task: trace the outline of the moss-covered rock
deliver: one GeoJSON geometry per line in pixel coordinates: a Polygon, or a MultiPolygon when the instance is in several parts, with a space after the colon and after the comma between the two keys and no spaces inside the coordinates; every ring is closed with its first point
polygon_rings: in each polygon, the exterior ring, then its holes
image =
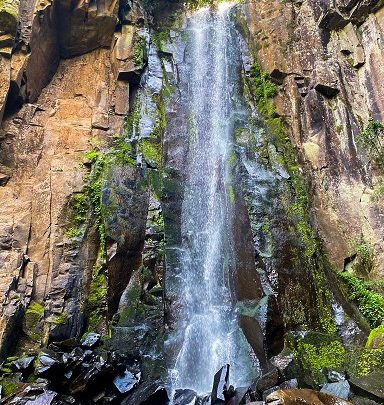
{"type": "Polygon", "coordinates": [[[43,303],[32,301],[26,309],[25,313],[24,326],[23,328],[25,333],[30,337],[32,341],[36,342],[40,341],[43,333],[43,329],[44,313],[45,309],[43,303]]]}
{"type": "Polygon", "coordinates": [[[0,0],[0,24],[1,30],[7,33],[15,34],[16,32],[19,16],[19,0],[0,0]]]}
{"type": "Polygon", "coordinates": [[[327,369],[341,371],[345,370],[346,356],[346,351],[341,340],[336,337],[316,332],[309,332],[303,337],[296,337],[291,339],[291,343],[294,355],[301,365],[302,369],[302,378],[305,383],[317,388],[317,386],[326,382],[326,377],[323,371],[327,369]]]}

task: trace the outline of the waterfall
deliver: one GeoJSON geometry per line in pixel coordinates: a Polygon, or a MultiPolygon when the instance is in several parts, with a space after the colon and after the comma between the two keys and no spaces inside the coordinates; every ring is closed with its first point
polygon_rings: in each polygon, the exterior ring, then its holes
{"type": "Polygon", "coordinates": [[[231,4],[223,3],[214,9],[206,8],[198,10],[190,17],[187,29],[189,35],[185,56],[186,71],[184,79],[188,94],[185,98],[188,120],[189,149],[186,164],[186,175],[181,217],[182,252],[178,304],[180,308],[179,321],[176,332],[179,337],[179,350],[171,375],[173,388],[190,388],[199,393],[210,392],[214,374],[225,364],[231,364],[231,383],[238,386],[249,384],[249,376],[251,367],[250,350],[239,327],[229,286],[234,255],[231,240],[234,198],[230,172],[232,140],[234,130],[233,115],[235,110],[236,90],[238,79],[238,47],[237,34],[229,17],[231,4]]]}

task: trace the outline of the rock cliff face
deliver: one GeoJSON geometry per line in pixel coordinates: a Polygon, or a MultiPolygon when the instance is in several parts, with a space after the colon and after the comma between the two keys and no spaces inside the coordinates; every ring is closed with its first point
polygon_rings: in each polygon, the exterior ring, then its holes
{"type": "MultiPolygon", "coordinates": [[[[5,112],[1,132],[1,241],[1,289],[2,313],[1,339],[4,352],[8,349],[6,342],[9,336],[19,332],[14,322],[29,304],[31,299],[39,303],[44,301],[44,318],[54,321],[41,330],[41,340],[47,339],[50,329],[60,329],[57,338],[82,334],[84,325],[81,313],[87,298],[93,268],[98,256],[100,237],[92,220],[87,220],[81,233],[74,235],[69,232],[77,196],[81,198],[89,174],[91,161],[85,155],[97,145],[107,144],[113,135],[122,133],[124,120],[129,104],[129,83],[122,75],[134,70],[132,46],[137,16],[131,14],[131,25],[118,25],[118,3],[114,1],[89,4],[85,2],[27,2],[11,2],[1,3],[1,78],[1,117],[5,112]],[[67,317],[65,322],[56,321],[61,317],[67,317]]],[[[133,230],[129,241],[115,242],[115,255],[121,254],[119,249],[131,249],[133,256],[139,254],[145,231],[145,212],[141,228],[133,230]]],[[[120,239],[117,230],[111,237],[111,245],[114,237],[120,239]]],[[[115,272],[119,273],[119,265],[114,263],[115,272]]],[[[12,337],[10,345],[14,346],[17,340],[12,337]]],[[[135,179],[135,173],[126,176],[135,179]]]]}
{"type": "Polygon", "coordinates": [[[383,122],[384,91],[380,78],[383,73],[383,33],[384,15],[381,1],[315,1],[309,0],[288,2],[272,1],[247,2],[246,6],[249,29],[262,66],[269,72],[274,81],[281,86],[276,100],[279,112],[288,122],[290,137],[300,156],[310,185],[313,214],[316,219],[319,231],[333,265],[339,270],[343,269],[345,260],[356,253],[356,241],[364,237],[373,248],[378,259],[377,276],[383,274],[383,223],[382,198],[376,199],[375,194],[380,187],[382,179],[381,174],[356,143],[356,138],[371,117],[383,122]]]}
{"type": "MultiPolygon", "coordinates": [[[[166,273],[165,264],[171,267],[177,260],[177,249],[168,249],[180,243],[180,217],[188,140],[186,132],[180,135],[180,128],[189,120],[179,101],[181,92],[180,75],[184,59],[183,31],[184,5],[176,1],[70,0],[0,0],[0,361],[11,354],[37,350],[51,342],[81,337],[84,332],[95,330],[111,338],[106,347],[141,359],[144,379],[156,380],[164,375],[164,333],[173,326],[178,303],[173,301],[173,276],[166,273]],[[163,291],[164,280],[168,281],[168,291],[163,291]]],[[[384,122],[384,2],[380,0],[245,0],[233,19],[242,36],[244,94],[255,121],[250,128],[237,128],[233,158],[236,164],[232,174],[238,187],[232,191],[235,209],[234,249],[237,263],[233,289],[238,301],[258,301],[250,311],[263,312],[262,322],[245,308],[239,319],[245,335],[262,362],[263,372],[278,368],[280,380],[300,374],[293,366],[280,366],[291,358],[278,355],[289,347],[306,368],[315,366],[305,348],[316,347],[316,360],[338,370],[341,366],[336,357],[350,344],[364,344],[370,329],[376,330],[366,343],[383,358],[383,331],[374,329],[384,321],[380,294],[374,295],[375,305],[356,302],[358,286],[350,301],[337,273],[352,269],[355,276],[372,284],[363,294],[384,293],[381,281],[384,275],[383,169],[357,141],[369,122],[384,122]],[[321,357],[325,346],[335,348],[328,362],[321,357]],[[261,161],[269,163],[254,177],[248,167],[262,166],[261,161]],[[309,331],[302,341],[301,329],[309,331]],[[267,102],[264,113],[260,100],[267,102]]],[[[368,373],[371,369],[370,354],[362,353],[368,373]]],[[[303,384],[313,386],[326,380],[305,379],[303,384]]],[[[208,2],[190,1],[192,6],[208,2]]]]}

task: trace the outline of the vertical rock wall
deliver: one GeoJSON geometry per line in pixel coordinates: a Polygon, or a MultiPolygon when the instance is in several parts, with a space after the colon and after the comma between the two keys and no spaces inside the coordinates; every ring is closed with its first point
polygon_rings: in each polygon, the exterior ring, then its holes
{"type": "MultiPolygon", "coordinates": [[[[118,24],[118,1],[76,2],[56,0],[52,1],[21,1],[20,5],[16,2],[0,2],[0,28],[6,32],[0,32],[0,118],[5,114],[0,131],[0,198],[2,206],[0,213],[0,296],[1,308],[0,341],[3,354],[14,347],[19,333],[26,345],[31,331],[20,329],[25,309],[34,312],[32,300],[43,310],[38,324],[28,326],[40,330],[32,340],[42,342],[50,338],[62,338],[81,335],[84,330],[84,307],[87,303],[92,274],[99,252],[100,236],[93,217],[89,211],[81,232],[75,235],[69,232],[74,217],[74,201],[84,193],[91,167],[87,152],[111,144],[112,136],[122,134],[125,116],[129,107],[129,72],[136,70],[133,61],[134,33],[143,20],[139,9],[126,15],[126,19],[118,24]]],[[[130,265],[137,268],[145,232],[146,213],[144,197],[144,214],[136,220],[144,231],[133,230],[130,239],[124,243],[124,235],[132,231],[121,224],[115,225],[108,242],[114,251],[111,279],[129,280],[130,265]],[[139,257],[132,265],[121,251],[138,249],[139,257]]],[[[123,189],[112,173],[112,186],[124,193],[123,189]]],[[[124,173],[128,180],[138,181],[135,173],[124,173]]],[[[125,287],[120,284],[115,301],[125,287]]]]}
{"type": "Polygon", "coordinates": [[[288,2],[256,0],[246,2],[247,20],[251,41],[262,65],[279,85],[279,95],[275,98],[279,114],[288,122],[291,139],[304,165],[307,179],[310,185],[313,213],[318,225],[318,229],[333,264],[339,270],[343,269],[345,259],[356,253],[356,243],[362,236],[373,248],[378,260],[378,267],[373,277],[383,275],[383,210],[382,199],[371,198],[382,182],[382,175],[356,143],[356,138],[371,117],[382,122],[384,118],[383,114],[384,89],[381,82],[383,71],[383,35],[384,13],[381,1],[321,1],[313,0],[288,2]]]}

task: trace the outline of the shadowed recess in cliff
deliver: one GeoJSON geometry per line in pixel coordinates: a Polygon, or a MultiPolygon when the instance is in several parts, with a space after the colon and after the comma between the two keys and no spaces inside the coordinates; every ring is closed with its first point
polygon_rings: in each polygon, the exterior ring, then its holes
{"type": "Polygon", "coordinates": [[[231,3],[222,3],[216,9],[202,8],[191,16],[186,29],[188,36],[185,55],[186,69],[181,69],[182,92],[187,91],[187,97],[180,98],[185,106],[189,144],[184,192],[181,213],[181,246],[177,247],[179,254],[179,262],[166,271],[174,273],[178,311],[176,328],[167,343],[179,349],[170,375],[173,388],[190,388],[200,393],[211,391],[214,373],[225,364],[231,364],[231,383],[241,386],[249,384],[252,379],[251,349],[240,329],[234,307],[235,296],[230,287],[234,271],[235,254],[233,246],[233,220],[234,194],[230,171],[232,140],[234,129],[235,104],[239,65],[238,41],[229,16],[231,3]]]}

